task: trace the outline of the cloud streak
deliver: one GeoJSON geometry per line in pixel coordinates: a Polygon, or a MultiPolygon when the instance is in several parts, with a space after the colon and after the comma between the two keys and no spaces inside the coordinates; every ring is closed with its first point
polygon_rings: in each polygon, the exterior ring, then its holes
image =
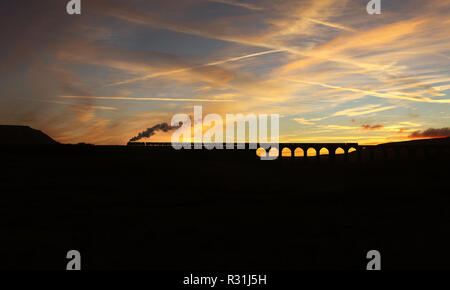
{"type": "Polygon", "coordinates": [[[415,131],[408,136],[410,138],[436,138],[449,137],[450,135],[450,127],[447,127],[443,128],[430,128],[423,131],[415,131]]]}
{"type": "Polygon", "coordinates": [[[347,116],[352,117],[370,114],[384,111],[389,110],[396,108],[396,106],[386,106],[382,107],[381,105],[367,105],[365,106],[359,107],[342,110],[334,113],[332,116],[347,116]]]}
{"type": "Polygon", "coordinates": [[[371,125],[365,124],[361,126],[362,129],[367,130],[378,130],[383,128],[385,126],[381,125],[371,125]]]}
{"type": "Polygon", "coordinates": [[[434,103],[446,104],[450,104],[450,99],[432,99],[428,97],[415,96],[411,96],[392,93],[382,93],[374,91],[354,88],[344,87],[322,83],[310,81],[295,80],[291,79],[286,79],[290,81],[311,85],[319,86],[327,88],[345,91],[360,93],[367,95],[383,98],[404,100],[417,102],[434,103]]]}
{"type": "Polygon", "coordinates": [[[144,97],[140,98],[136,97],[105,97],[85,96],[59,96],[60,98],[69,99],[81,99],[104,100],[119,100],[126,101],[158,101],[181,102],[208,102],[215,103],[230,102],[234,102],[234,100],[226,99],[212,99],[190,98],[158,98],[144,97]]]}
{"type": "Polygon", "coordinates": [[[230,58],[223,60],[208,63],[191,67],[178,69],[164,72],[160,72],[146,75],[141,77],[131,79],[123,81],[112,83],[106,86],[115,86],[127,84],[132,83],[138,81],[142,81],[158,77],[165,76],[187,72],[200,68],[204,67],[215,66],[238,61],[259,56],[276,53],[284,51],[285,50],[277,49],[275,50],[270,50],[264,51],[257,53],[249,54],[237,57],[230,58]]]}
{"type": "Polygon", "coordinates": [[[220,3],[243,8],[255,11],[260,11],[264,10],[264,7],[262,7],[248,3],[241,2],[230,0],[208,0],[211,2],[220,3]]]}

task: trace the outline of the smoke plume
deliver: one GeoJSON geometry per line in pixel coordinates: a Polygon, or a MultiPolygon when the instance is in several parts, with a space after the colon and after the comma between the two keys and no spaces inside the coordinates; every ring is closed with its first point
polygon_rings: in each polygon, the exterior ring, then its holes
{"type": "Polygon", "coordinates": [[[134,142],[140,140],[144,138],[149,138],[154,135],[157,131],[161,131],[166,132],[180,128],[182,125],[181,121],[178,126],[171,126],[166,123],[164,123],[158,124],[152,127],[145,130],[146,131],[141,132],[136,136],[130,139],[130,142],[134,142]]]}

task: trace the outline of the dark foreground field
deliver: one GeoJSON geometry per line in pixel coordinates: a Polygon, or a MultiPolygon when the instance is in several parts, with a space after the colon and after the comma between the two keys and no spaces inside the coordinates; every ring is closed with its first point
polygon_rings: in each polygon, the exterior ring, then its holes
{"type": "Polygon", "coordinates": [[[82,253],[82,269],[228,270],[366,269],[366,253],[373,248],[381,252],[382,269],[450,269],[450,193],[448,156],[427,159],[364,163],[306,164],[300,160],[260,161],[252,154],[234,151],[199,152],[173,151],[169,153],[147,148],[54,145],[37,147],[3,147],[1,155],[2,165],[0,204],[0,267],[6,269],[66,269],[66,252],[74,248],[82,253]]]}

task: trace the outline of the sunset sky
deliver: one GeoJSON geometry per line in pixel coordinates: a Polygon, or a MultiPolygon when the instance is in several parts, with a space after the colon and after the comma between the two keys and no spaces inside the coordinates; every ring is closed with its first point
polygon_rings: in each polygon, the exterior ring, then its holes
{"type": "MultiPolygon", "coordinates": [[[[39,1],[12,0],[1,1],[0,92],[0,124],[27,125],[43,131],[58,141],[65,143],[123,144],[139,132],[162,122],[169,122],[175,113],[193,114],[193,105],[202,105],[204,114],[280,114],[280,142],[357,142],[361,144],[373,144],[407,139],[421,136],[420,130],[450,128],[450,0],[382,0],[382,15],[369,15],[366,11],[367,0],[283,0],[168,0],[162,1],[82,0],[82,15],[67,15],[65,0],[45,0],[39,1]]],[[[150,139],[156,141],[170,140],[170,133],[160,133],[150,139]]]]}

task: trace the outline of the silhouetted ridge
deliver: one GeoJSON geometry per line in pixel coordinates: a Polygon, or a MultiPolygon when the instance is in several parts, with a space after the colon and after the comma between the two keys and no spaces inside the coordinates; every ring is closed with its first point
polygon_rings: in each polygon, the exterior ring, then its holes
{"type": "Polygon", "coordinates": [[[0,125],[0,145],[36,145],[59,144],[50,137],[44,133],[38,130],[33,129],[28,126],[0,125]]]}
{"type": "Polygon", "coordinates": [[[450,137],[446,137],[442,138],[436,138],[422,139],[403,141],[399,142],[395,142],[379,144],[379,146],[386,145],[443,145],[450,144],[450,137]]]}

